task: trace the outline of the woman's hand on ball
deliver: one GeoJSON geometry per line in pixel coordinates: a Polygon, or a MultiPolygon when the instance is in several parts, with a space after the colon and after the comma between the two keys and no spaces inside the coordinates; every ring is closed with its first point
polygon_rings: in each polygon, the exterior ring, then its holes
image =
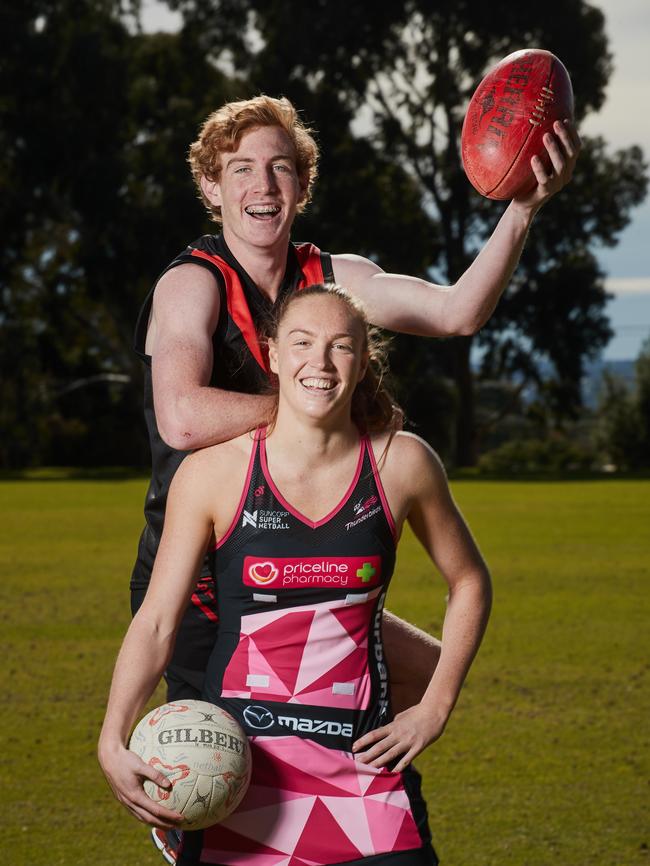
{"type": "Polygon", "coordinates": [[[121,746],[117,751],[100,755],[100,763],[116,798],[139,820],[147,824],[167,830],[174,828],[184,819],[181,813],[169,810],[158,804],[145,793],[143,786],[144,780],[149,780],[163,789],[171,790],[171,783],[166,776],[146,763],[133,752],[121,746]]]}
{"type": "Polygon", "coordinates": [[[546,133],[543,140],[551,165],[550,171],[540,156],[532,156],[531,167],[538,184],[533,190],[513,199],[514,204],[528,209],[537,210],[551,197],[563,188],[571,179],[582,144],[575,125],[569,120],[554,122],[553,133],[546,133]]]}

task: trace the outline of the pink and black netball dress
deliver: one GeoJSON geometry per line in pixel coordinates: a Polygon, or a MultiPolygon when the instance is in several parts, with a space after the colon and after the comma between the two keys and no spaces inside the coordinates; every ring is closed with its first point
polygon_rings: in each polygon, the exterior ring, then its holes
{"type": "Polygon", "coordinates": [[[233,523],[214,551],[219,623],[218,639],[208,666],[203,697],[222,706],[240,721],[251,741],[254,771],[250,788],[240,807],[227,820],[205,831],[185,834],[179,864],[222,864],[226,866],[319,866],[360,861],[389,866],[438,863],[431,844],[418,773],[410,767],[402,774],[363,765],[354,758],[350,747],[359,736],[391,720],[389,681],[381,637],[382,608],[395,561],[394,524],[382,488],[369,439],[361,438],[355,475],[339,506],[321,520],[313,522],[294,509],[273,483],[266,461],[264,430],[256,433],[244,489],[233,523]]]}

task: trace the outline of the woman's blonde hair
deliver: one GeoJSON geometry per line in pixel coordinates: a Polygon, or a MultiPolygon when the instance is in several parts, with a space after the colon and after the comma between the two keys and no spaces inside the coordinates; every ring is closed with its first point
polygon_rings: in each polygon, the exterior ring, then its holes
{"type": "Polygon", "coordinates": [[[198,138],[190,147],[188,159],[199,196],[213,219],[221,223],[221,208],[210,203],[201,189],[201,177],[215,183],[220,180],[223,154],[236,151],[243,135],[250,130],[263,127],[280,127],[287,133],[294,147],[297,175],[305,181],[305,192],[298,206],[298,211],[303,211],[311,197],[312,188],[316,178],[319,149],[312,135],[313,131],[302,122],[295,108],[288,99],[260,95],[250,99],[226,103],[208,117],[201,127],[198,138]]]}
{"type": "MultiPolygon", "coordinates": [[[[346,305],[353,316],[361,325],[364,339],[363,350],[368,356],[368,365],[363,379],[357,384],[352,398],[351,417],[361,433],[391,432],[391,436],[403,427],[404,414],[392,396],[386,382],[388,370],[387,359],[388,341],[380,330],[370,325],[361,304],[342,286],[334,284],[316,284],[287,295],[276,307],[267,327],[267,338],[276,341],[280,326],[289,309],[295,304],[316,296],[328,296],[336,298],[346,305]]],[[[269,428],[275,423],[278,405],[277,400],[269,421],[269,428]]]]}

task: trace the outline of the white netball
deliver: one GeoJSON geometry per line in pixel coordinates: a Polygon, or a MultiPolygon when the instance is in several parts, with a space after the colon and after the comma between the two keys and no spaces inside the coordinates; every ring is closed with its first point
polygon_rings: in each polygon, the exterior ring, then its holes
{"type": "Polygon", "coordinates": [[[133,731],[128,747],[144,761],[167,776],[172,784],[171,790],[165,790],[149,780],[143,784],[147,795],[165,807],[182,813],[185,819],[180,828],[192,830],[203,829],[224,819],[239,805],[249,785],[251,773],[251,751],[246,735],[236,720],[222,709],[210,703],[196,700],[187,700],[162,705],[145,715],[133,731]]]}

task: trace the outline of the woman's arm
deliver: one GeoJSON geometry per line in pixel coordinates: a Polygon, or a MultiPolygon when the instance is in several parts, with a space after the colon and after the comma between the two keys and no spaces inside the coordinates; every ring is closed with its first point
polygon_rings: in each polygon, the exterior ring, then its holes
{"type": "Polygon", "coordinates": [[[171,656],[177,629],[194,587],[201,563],[213,532],[213,519],[204,470],[197,464],[205,462],[188,457],[177,472],[170,488],[163,533],[150,584],[143,603],[128,629],[116,662],[106,713],[98,745],[99,761],[117,799],[141,821],[168,829],[181,819],[180,815],[158,805],[146,795],[142,787],[144,779],[149,779],[164,787],[170,787],[166,777],[149,766],[127,748],[130,731],[155,688],[171,656]]]}
{"type": "Polygon", "coordinates": [[[448,604],[443,626],[440,658],[421,701],[398,715],[391,723],[367,734],[355,742],[353,748],[359,761],[380,767],[400,759],[394,768],[399,772],[424,749],[441,735],[457,699],[468,670],[477,651],[487,624],[491,605],[491,584],[488,569],[464,520],[452,498],[444,471],[435,453],[421,440],[408,434],[399,434],[401,484],[409,488],[401,492],[406,501],[406,515],[415,533],[444,577],[449,587],[448,604]]]}

